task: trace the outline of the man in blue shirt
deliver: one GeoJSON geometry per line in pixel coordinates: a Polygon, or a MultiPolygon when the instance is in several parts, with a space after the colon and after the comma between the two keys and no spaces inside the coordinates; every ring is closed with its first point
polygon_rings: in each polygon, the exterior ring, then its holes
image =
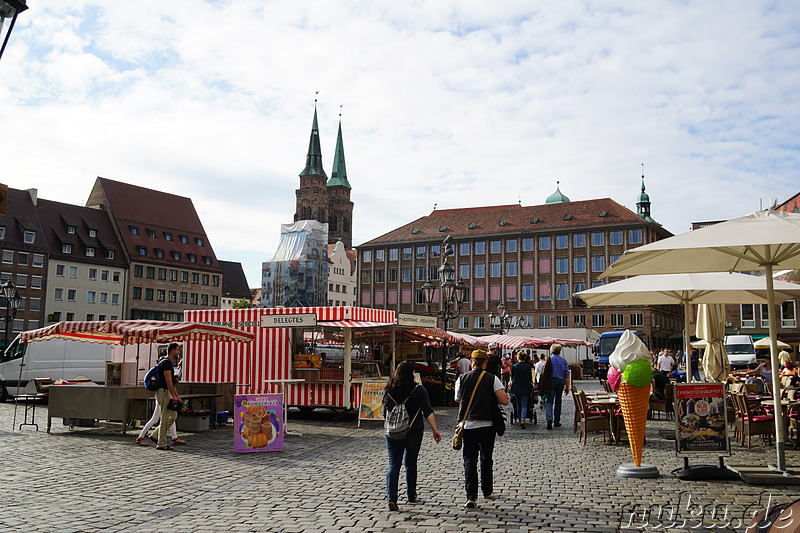
{"type": "Polygon", "coordinates": [[[569,394],[571,386],[571,376],[569,366],[567,362],[560,354],[562,349],[562,345],[555,343],[550,348],[551,355],[547,363],[551,368],[550,376],[551,384],[545,407],[546,411],[547,428],[549,431],[553,427],[561,427],[562,390],[564,395],[569,394]]]}

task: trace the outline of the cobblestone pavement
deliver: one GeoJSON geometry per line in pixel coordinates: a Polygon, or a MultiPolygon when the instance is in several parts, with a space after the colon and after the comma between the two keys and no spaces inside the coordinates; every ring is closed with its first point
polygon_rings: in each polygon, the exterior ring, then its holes
{"type": "MultiPolygon", "coordinates": [[[[513,426],[497,443],[495,457],[495,501],[479,500],[477,509],[464,509],[463,471],[460,452],[451,451],[448,441],[456,418],[455,408],[439,408],[437,417],[444,439],[438,446],[427,431],[419,463],[419,504],[400,501],[400,512],[390,513],[383,499],[386,458],[382,427],[373,421],[358,428],[354,416],[333,421],[322,410],[304,418],[292,409],[289,428],[304,435],[287,437],[284,453],[233,454],[231,425],[209,432],[182,435],[190,444],[165,453],[133,444],[134,434],[121,435],[119,423],[71,431],[54,418],[52,434],[46,434],[46,408],[37,409],[38,432],[30,427],[12,431],[13,403],[0,404],[0,447],[2,451],[0,531],[41,532],[264,532],[364,531],[401,533],[408,531],[573,531],[610,532],[645,525],[648,531],[695,531],[717,525],[716,531],[743,531],[742,517],[768,504],[796,499],[797,487],[757,487],[738,482],[685,482],[669,474],[683,463],[674,453],[674,442],[659,437],[658,429],[672,427],[671,421],[648,422],[645,462],[656,465],[663,476],[652,480],[634,480],[615,476],[618,464],[632,462],[627,445],[607,446],[601,438],[581,445],[572,430],[573,402],[565,396],[564,427],[545,431],[543,411],[539,411],[539,424],[524,430],[513,426]]],[[[764,465],[775,460],[774,448],[758,441],[750,451],[736,445],[727,463],[764,465]]],[[[800,452],[790,446],[787,456],[789,465],[800,464],[800,452]]],[[[582,389],[597,390],[597,382],[581,382],[582,389]]],[[[701,456],[695,461],[714,464],[715,456],[701,456]]]]}

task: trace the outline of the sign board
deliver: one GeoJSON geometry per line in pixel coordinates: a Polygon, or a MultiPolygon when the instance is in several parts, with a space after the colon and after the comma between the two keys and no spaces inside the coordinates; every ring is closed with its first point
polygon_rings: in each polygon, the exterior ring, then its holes
{"type": "Polygon", "coordinates": [[[283,398],[282,394],[264,394],[260,395],[234,395],[234,452],[239,453],[274,451],[284,451],[284,443],[283,398]]]}
{"type": "Polygon", "coordinates": [[[261,315],[260,327],[271,328],[304,327],[317,325],[317,315],[312,313],[310,314],[290,314],[268,315],[261,315]]]}
{"type": "Polygon", "coordinates": [[[676,437],[677,454],[708,453],[727,454],[731,453],[727,431],[727,417],[724,384],[720,383],[678,383],[676,387],[675,399],[676,437]]]}
{"type": "Polygon", "coordinates": [[[437,317],[432,316],[405,314],[402,313],[397,315],[397,325],[407,327],[424,327],[435,328],[437,325],[437,317]]]}
{"type": "Polygon", "coordinates": [[[365,381],[362,383],[361,398],[361,406],[359,410],[359,420],[384,420],[382,408],[382,403],[386,381],[365,381]]]}

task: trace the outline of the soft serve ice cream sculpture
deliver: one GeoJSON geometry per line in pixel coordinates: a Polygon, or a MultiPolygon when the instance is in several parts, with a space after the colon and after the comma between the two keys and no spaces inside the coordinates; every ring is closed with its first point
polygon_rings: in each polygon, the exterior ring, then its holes
{"type": "Polygon", "coordinates": [[[612,368],[608,371],[608,379],[613,389],[618,392],[629,442],[635,466],[640,468],[644,441],[646,420],[649,407],[650,385],[652,378],[651,356],[644,343],[634,334],[630,330],[626,330],[622,335],[614,351],[608,358],[612,368]]]}

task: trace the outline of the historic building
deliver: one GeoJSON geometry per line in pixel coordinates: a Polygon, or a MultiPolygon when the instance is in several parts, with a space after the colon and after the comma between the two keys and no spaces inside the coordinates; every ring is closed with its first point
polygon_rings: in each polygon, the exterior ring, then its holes
{"type": "Polygon", "coordinates": [[[98,176],[86,206],[106,210],[114,226],[130,269],[129,283],[126,292],[126,316],[132,319],[183,320],[183,311],[189,309],[220,308],[222,271],[191,199],[104,178],[98,176]]]}
{"type": "Polygon", "coordinates": [[[341,240],[334,244],[328,244],[328,255],[330,262],[328,284],[328,306],[355,306],[357,299],[357,285],[356,250],[346,249],[341,240]]]}
{"type": "Polygon", "coordinates": [[[629,328],[641,330],[652,347],[663,346],[667,339],[681,330],[682,311],[676,306],[588,308],[574,293],[604,283],[597,277],[626,250],[672,235],[650,217],[650,197],[645,192],[643,176],[636,213],[608,198],[572,202],[558,189],[540,206],[509,205],[438,210],[357,247],[360,271],[358,305],[392,309],[398,312],[425,314],[426,308],[422,284],[429,279],[436,280],[441,263],[442,241],[449,234],[455,253],[450,259],[456,269],[456,278],[467,284],[468,294],[460,315],[449,327],[453,330],[474,333],[489,333],[489,315],[501,302],[516,319],[517,324],[538,329],[586,327],[599,331],[629,328]]]}
{"type": "Polygon", "coordinates": [[[249,301],[251,298],[251,292],[241,263],[219,260],[219,263],[223,273],[222,280],[222,295],[220,309],[231,309],[234,302],[244,299],[249,301]]]}

